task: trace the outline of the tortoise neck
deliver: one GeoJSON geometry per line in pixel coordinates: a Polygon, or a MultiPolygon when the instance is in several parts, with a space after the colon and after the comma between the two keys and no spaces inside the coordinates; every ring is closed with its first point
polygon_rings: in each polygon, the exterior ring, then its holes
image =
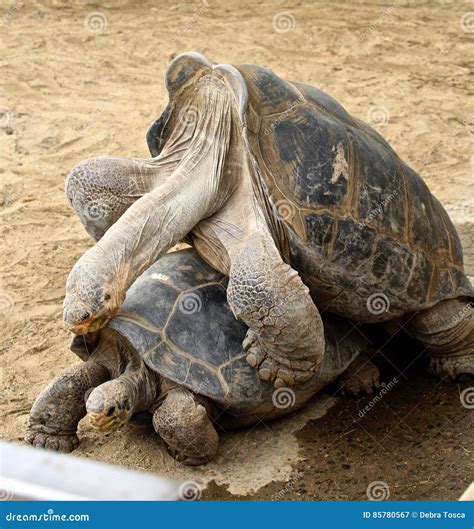
{"type": "Polygon", "coordinates": [[[174,135],[171,143],[151,163],[157,167],[155,187],[133,204],[90,251],[101,256],[97,261],[107,258],[107,277],[123,295],[136,278],[168,250],[187,235],[201,220],[210,216],[222,206],[222,198],[227,193],[222,188],[229,179],[222,178],[229,145],[231,129],[231,108],[228,94],[209,89],[199,91],[197,98],[192,99],[182,108],[189,113],[196,108],[200,109],[189,138],[185,140],[187,146],[184,152],[174,158],[172,152],[179,138],[187,138],[181,126],[182,133],[174,135]],[[160,171],[165,170],[165,177],[160,171]]]}

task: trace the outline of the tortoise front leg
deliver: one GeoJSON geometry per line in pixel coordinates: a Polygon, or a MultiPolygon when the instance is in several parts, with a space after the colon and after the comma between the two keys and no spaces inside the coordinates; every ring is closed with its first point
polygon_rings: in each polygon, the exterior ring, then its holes
{"type": "Polygon", "coordinates": [[[79,421],[86,415],[85,396],[88,391],[106,381],[111,377],[107,368],[93,361],[89,361],[70,367],[54,379],[42,392],[35,401],[30,412],[29,423],[25,437],[25,441],[33,445],[68,453],[78,446],[79,440],[76,433],[79,421]]]}
{"type": "Polygon", "coordinates": [[[162,404],[153,414],[153,423],[155,430],[167,445],[170,452],[176,460],[188,465],[201,465],[210,461],[217,455],[219,438],[210,417],[212,410],[212,404],[204,397],[196,395],[186,388],[180,386],[176,386],[168,391],[162,404]]]}
{"type": "Polygon", "coordinates": [[[98,156],[83,161],[73,168],[67,176],[65,188],[66,195],[71,205],[78,215],[87,232],[97,241],[101,239],[104,234],[123,214],[130,206],[145,194],[151,191],[165,172],[162,167],[159,173],[156,160],[151,160],[131,158],[122,158],[110,156],[98,156]]]}
{"type": "Polygon", "coordinates": [[[304,284],[296,271],[283,261],[270,235],[258,234],[249,239],[243,250],[236,256],[231,265],[229,284],[227,294],[229,303],[234,314],[248,326],[249,330],[243,347],[248,350],[247,362],[258,370],[261,379],[275,381],[275,387],[290,386],[310,379],[322,361],[324,350],[324,340],[323,325],[318,311],[312,300],[308,289],[304,284]]]}

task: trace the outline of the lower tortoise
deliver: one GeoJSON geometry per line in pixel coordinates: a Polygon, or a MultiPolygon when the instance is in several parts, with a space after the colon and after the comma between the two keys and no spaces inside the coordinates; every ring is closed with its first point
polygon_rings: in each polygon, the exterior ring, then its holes
{"type": "Polygon", "coordinates": [[[282,416],[299,408],[319,390],[342,375],[340,382],[349,393],[369,392],[378,382],[378,371],[363,359],[369,345],[359,333],[354,333],[350,322],[336,316],[325,315],[323,319],[326,335],[325,355],[318,371],[306,382],[293,389],[285,388],[275,389],[272,384],[261,380],[255,370],[247,364],[242,344],[248,329],[232,315],[226,297],[227,278],[207,265],[193,249],[169,253],[148,269],[131,287],[120,312],[106,327],[94,333],[73,338],[71,349],[85,361],[68,369],[49,384],[36,400],[31,410],[26,440],[33,445],[68,452],[78,445],[77,426],[87,412],[95,428],[105,431],[124,423],[135,413],[147,410],[152,411],[154,428],[176,458],[186,464],[197,465],[211,460],[217,453],[219,432],[282,416]],[[350,376],[351,370],[357,370],[357,375],[350,376]]]}

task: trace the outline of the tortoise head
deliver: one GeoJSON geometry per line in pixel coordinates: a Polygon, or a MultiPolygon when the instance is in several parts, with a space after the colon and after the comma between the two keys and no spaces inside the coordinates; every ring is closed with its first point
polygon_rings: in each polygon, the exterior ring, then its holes
{"type": "Polygon", "coordinates": [[[130,418],[133,412],[133,405],[131,396],[127,387],[121,379],[114,379],[103,384],[95,388],[90,394],[86,402],[86,408],[90,422],[92,427],[102,432],[106,432],[125,424],[130,418]]]}
{"type": "Polygon", "coordinates": [[[63,319],[69,330],[75,334],[84,334],[96,331],[105,326],[110,319],[118,313],[125,297],[125,290],[120,279],[120,273],[114,273],[110,270],[90,263],[86,253],[75,265],[69,274],[66,285],[66,294],[63,306],[63,319]]]}

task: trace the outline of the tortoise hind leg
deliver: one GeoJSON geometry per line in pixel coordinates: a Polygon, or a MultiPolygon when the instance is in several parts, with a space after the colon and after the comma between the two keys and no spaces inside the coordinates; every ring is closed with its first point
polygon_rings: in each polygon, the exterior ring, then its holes
{"type": "Polygon", "coordinates": [[[29,423],[25,437],[25,441],[33,445],[63,452],[69,452],[78,446],[79,442],[76,432],[79,421],[86,415],[85,396],[87,392],[110,378],[110,372],[103,366],[91,360],[68,368],[51,382],[36,399],[30,412],[29,423]]]}
{"type": "Polygon", "coordinates": [[[430,370],[441,377],[448,376],[454,379],[465,375],[474,376],[474,317],[473,304],[466,297],[441,301],[429,309],[420,312],[410,319],[406,325],[408,331],[427,346],[430,359],[430,370]]]}
{"type": "Polygon", "coordinates": [[[153,414],[153,424],[156,431],[167,445],[170,452],[178,461],[188,465],[200,465],[208,462],[214,458],[218,449],[218,435],[211,421],[212,406],[206,398],[194,394],[186,388],[177,386],[169,390],[161,406],[153,414]]]}
{"type": "Polygon", "coordinates": [[[367,354],[362,353],[352,362],[346,370],[336,381],[336,385],[342,394],[351,397],[359,397],[372,394],[380,385],[380,374],[379,370],[371,361],[367,354]]]}

